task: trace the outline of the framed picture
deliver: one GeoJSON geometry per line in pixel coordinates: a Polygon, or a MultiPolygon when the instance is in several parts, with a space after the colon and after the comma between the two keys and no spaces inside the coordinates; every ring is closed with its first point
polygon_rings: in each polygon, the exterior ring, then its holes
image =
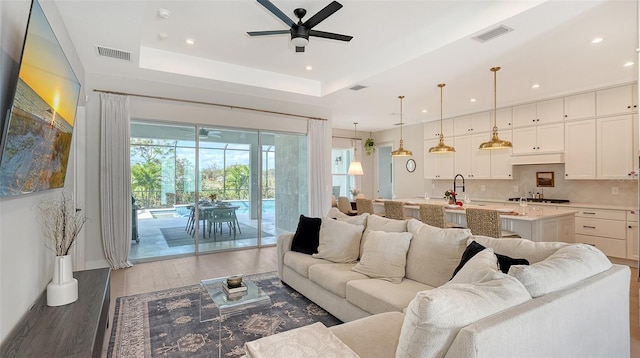
{"type": "Polygon", "coordinates": [[[554,172],[536,172],[536,183],[537,187],[554,187],[554,172]]]}

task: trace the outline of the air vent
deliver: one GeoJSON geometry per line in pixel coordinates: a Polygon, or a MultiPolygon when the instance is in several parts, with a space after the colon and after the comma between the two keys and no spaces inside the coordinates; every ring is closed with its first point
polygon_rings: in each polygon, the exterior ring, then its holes
{"type": "Polygon", "coordinates": [[[367,88],[367,86],[357,85],[354,86],[348,89],[355,91],[358,91],[362,89],[367,88]]]}
{"type": "Polygon", "coordinates": [[[123,60],[130,61],[131,53],[126,51],[110,48],[105,47],[97,45],[96,46],[97,51],[100,56],[123,60]]]}
{"type": "Polygon", "coordinates": [[[497,37],[513,31],[514,30],[510,28],[503,25],[501,25],[498,27],[471,38],[473,39],[480,42],[485,42],[493,39],[497,37]]]}

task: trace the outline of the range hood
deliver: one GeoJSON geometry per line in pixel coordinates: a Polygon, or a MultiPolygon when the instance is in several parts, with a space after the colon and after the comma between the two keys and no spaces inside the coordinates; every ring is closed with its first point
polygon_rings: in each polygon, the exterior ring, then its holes
{"type": "Polygon", "coordinates": [[[543,164],[551,164],[564,163],[564,153],[548,153],[544,154],[536,154],[514,155],[511,156],[511,165],[520,165],[543,164]]]}

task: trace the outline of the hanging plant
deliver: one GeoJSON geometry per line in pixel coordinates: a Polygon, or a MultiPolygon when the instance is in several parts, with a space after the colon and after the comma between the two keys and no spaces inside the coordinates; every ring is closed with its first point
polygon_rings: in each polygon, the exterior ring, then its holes
{"type": "Polygon", "coordinates": [[[368,156],[372,155],[375,151],[375,145],[374,140],[370,137],[368,138],[367,138],[364,144],[364,148],[367,156],[368,156]]]}

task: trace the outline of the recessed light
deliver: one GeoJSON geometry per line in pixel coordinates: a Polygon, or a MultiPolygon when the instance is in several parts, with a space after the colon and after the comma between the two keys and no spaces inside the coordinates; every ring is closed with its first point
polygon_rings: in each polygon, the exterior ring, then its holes
{"type": "Polygon", "coordinates": [[[304,68],[309,71],[313,69],[314,68],[310,65],[308,65],[304,68]]]}
{"type": "Polygon", "coordinates": [[[603,38],[599,37],[594,38],[591,42],[594,44],[595,44],[599,43],[603,41],[603,38]]]}
{"type": "Polygon", "coordinates": [[[185,39],[185,42],[190,45],[192,45],[196,42],[192,39],[190,38],[186,38],[188,39],[185,39]]]}
{"type": "Polygon", "coordinates": [[[540,87],[540,85],[538,84],[533,84],[532,87],[534,89],[536,89],[540,87]]]}
{"type": "Polygon", "coordinates": [[[164,19],[168,19],[170,16],[170,11],[166,9],[160,8],[157,13],[160,18],[164,19]]]}
{"type": "Polygon", "coordinates": [[[634,65],[634,62],[630,61],[626,62],[624,65],[625,67],[629,67],[634,65]]]}
{"type": "Polygon", "coordinates": [[[427,113],[427,109],[423,109],[422,112],[423,113],[427,113]]]}
{"type": "Polygon", "coordinates": [[[477,101],[475,98],[471,98],[470,101],[471,102],[473,103],[477,101]]]}
{"type": "Polygon", "coordinates": [[[168,38],[168,34],[166,33],[158,33],[158,39],[163,40],[167,39],[168,38]]]}

